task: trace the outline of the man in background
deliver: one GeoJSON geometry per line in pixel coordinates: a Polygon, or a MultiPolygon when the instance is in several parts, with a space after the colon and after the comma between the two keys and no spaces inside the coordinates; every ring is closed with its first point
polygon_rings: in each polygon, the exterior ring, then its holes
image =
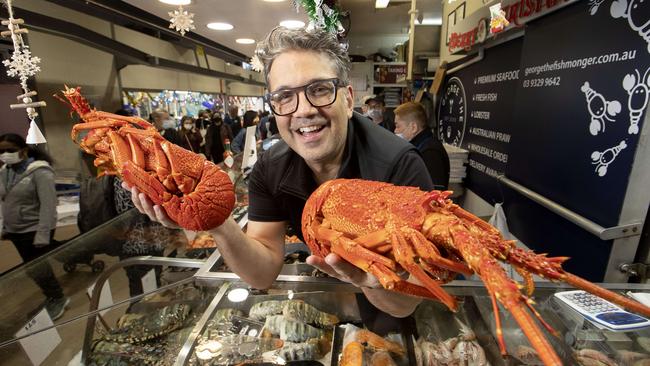
{"type": "Polygon", "coordinates": [[[383,98],[379,97],[374,97],[366,100],[365,104],[367,107],[367,116],[375,123],[388,130],[392,132],[396,129],[394,123],[389,116],[386,110],[385,105],[383,98]]]}
{"type": "Polygon", "coordinates": [[[425,109],[420,103],[412,102],[408,102],[401,105],[395,109],[395,134],[405,139],[415,146],[420,152],[423,158],[428,171],[436,188],[442,190],[447,189],[449,180],[450,166],[448,155],[442,144],[433,134],[427,125],[425,109]]]}
{"type": "Polygon", "coordinates": [[[179,145],[181,140],[180,141],[180,136],[176,128],[176,122],[170,115],[167,111],[161,109],[157,109],[152,112],[150,116],[151,122],[157,129],[164,138],[168,141],[174,144],[179,145]]]}

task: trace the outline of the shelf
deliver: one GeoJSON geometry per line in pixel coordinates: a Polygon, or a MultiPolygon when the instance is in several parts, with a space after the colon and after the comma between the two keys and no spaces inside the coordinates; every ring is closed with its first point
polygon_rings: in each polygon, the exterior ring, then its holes
{"type": "Polygon", "coordinates": [[[406,84],[400,84],[394,83],[396,84],[373,84],[372,87],[408,87],[408,85],[406,84]]]}

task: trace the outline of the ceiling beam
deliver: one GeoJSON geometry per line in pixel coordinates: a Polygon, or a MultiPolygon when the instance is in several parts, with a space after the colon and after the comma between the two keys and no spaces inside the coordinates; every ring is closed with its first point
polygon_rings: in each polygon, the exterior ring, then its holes
{"type": "MultiPolygon", "coordinates": [[[[253,85],[264,86],[262,82],[223,72],[162,58],[148,54],[139,50],[76,24],[19,8],[15,6],[16,14],[28,20],[29,28],[75,41],[114,55],[119,65],[123,66],[135,64],[176,71],[181,71],[234,81],[253,85]]],[[[2,7],[0,11],[0,15],[4,18],[8,18],[7,8],[2,7]]]]}

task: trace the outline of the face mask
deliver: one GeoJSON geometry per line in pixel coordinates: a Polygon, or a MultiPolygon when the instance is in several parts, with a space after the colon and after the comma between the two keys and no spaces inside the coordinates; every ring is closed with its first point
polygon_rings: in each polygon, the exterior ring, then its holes
{"type": "Polygon", "coordinates": [[[22,160],[20,157],[19,152],[14,152],[12,153],[6,152],[1,154],[0,155],[0,160],[6,164],[11,165],[18,163],[22,160]]]}
{"type": "Polygon", "coordinates": [[[372,120],[381,119],[383,115],[383,114],[381,110],[379,109],[371,109],[373,110],[369,110],[368,114],[370,118],[374,119],[372,120]]]}
{"type": "Polygon", "coordinates": [[[406,140],[406,137],[401,133],[396,133],[395,135],[401,138],[406,140]]]}
{"type": "Polygon", "coordinates": [[[187,130],[191,130],[193,127],[193,125],[191,124],[184,124],[184,128],[187,130]]]}
{"type": "Polygon", "coordinates": [[[169,119],[164,120],[162,124],[163,128],[163,129],[167,129],[174,128],[176,127],[176,123],[175,123],[174,119],[169,118],[169,119]]]}

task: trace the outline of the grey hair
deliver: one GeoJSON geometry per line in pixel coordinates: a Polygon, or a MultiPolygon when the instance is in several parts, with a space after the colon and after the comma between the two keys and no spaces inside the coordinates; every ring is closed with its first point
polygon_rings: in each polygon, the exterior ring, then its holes
{"type": "Polygon", "coordinates": [[[275,27],[267,36],[264,40],[258,43],[255,53],[264,66],[264,75],[267,86],[269,86],[269,73],[275,59],[283,53],[291,50],[313,51],[327,56],[334,64],[337,76],[345,85],[350,85],[349,74],[351,67],[350,60],[346,50],[339,43],[335,35],[319,28],[313,30],[297,29],[290,29],[283,27],[275,27]]]}

